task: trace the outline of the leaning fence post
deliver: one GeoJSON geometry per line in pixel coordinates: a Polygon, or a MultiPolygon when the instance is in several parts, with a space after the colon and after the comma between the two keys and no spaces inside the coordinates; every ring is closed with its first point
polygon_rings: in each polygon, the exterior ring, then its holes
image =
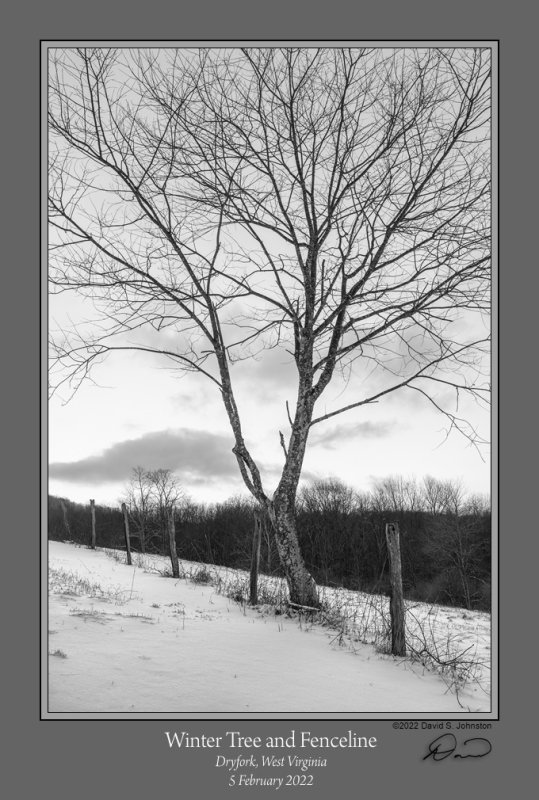
{"type": "Polygon", "coordinates": [[[124,523],[124,530],[126,546],[127,556],[127,564],[132,565],[131,553],[130,540],[129,527],[128,514],[126,504],[122,501],[121,507],[123,515],[124,523]]]}
{"type": "Polygon", "coordinates": [[[390,601],[391,634],[392,644],[391,653],[398,656],[406,656],[405,631],[405,616],[402,581],[401,556],[400,549],[399,528],[398,523],[387,523],[386,528],[386,538],[389,556],[391,592],[390,601]]]}
{"type": "Polygon", "coordinates": [[[258,601],[258,577],[260,557],[261,543],[262,518],[260,512],[255,512],[255,523],[253,536],[252,549],[250,580],[250,605],[257,605],[258,601]]]}
{"type": "Polygon", "coordinates": [[[91,549],[96,549],[96,529],[95,508],[95,500],[90,498],[91,520],[91,549]]]}
{"type": "Polygon", "coordinates": [[[169,550],[172,567],[172,574],[174,578],[180,578],[179,568],[179,564],[176,547],[176,545],[174,511],[174,507],[171,507],[169,514],[168,522],[169,542],[169,550]]]}

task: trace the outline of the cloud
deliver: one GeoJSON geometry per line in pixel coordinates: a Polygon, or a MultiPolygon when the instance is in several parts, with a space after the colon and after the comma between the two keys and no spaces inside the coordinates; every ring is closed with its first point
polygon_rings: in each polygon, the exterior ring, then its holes
{"type": "Polygon", "coordinates": [[[102,483],[127,480],[134,466],[141,466],[147,469],[168,468],[175,472],[179,478],[191,483],[237,477],[237,461],[232,453],[233,440],[229,436],[197,430],[180,429],[151,432],[134,439],[116,443],[98,455],[94,455],[72,462],[57,462],[50,465],[48,475],[52,478],[77,483],[102,483]]]}
{"type": "Polygon", "coordinates": [[[291,355],[280,348],[268,348],[255,355],[238,362],[233,366],[233,377],[251,392],[266,397],[269,390],[273,392],[280,390],[286,392],[295,391],[297,379],[297,371],[291,355]]]}
{"type": "Polygon", "coordinates": [[[395,423],[391,421],[377,422],[368,422],[352,423],[338,426],[332,429],[320,433],[314,432],[310,437],[309,441],[314,446],[321,446],[327,449],[334,449],[339,446],[342,442],[348,442],[352,440],[361,441],[361,439],[382,439],[390,435],[395,427],[395,423]]]}

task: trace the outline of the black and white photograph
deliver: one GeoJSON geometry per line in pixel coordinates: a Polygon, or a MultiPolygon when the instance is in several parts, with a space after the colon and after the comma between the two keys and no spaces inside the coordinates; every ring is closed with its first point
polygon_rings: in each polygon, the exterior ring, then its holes
{"type": "MultiPolygon", "coordinates": [[[[42,228],[48,358],[46,525],[43,548],[46,582],[42,715],[47,718],[310,719],[490,720],[498,715],[496,460],[497,124],[498,49],[495,41],[228,42],[84,41],[43,42],[42,144],[46,224],[42,228]]],[[[460,757],[481,759],[486,740],[477,738],[460,757]]]]}

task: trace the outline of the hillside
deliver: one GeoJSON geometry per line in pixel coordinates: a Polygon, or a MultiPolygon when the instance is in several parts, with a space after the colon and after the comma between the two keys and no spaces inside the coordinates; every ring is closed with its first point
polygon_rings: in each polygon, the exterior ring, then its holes
{"type": "MultiPolygon", "coordinates": [[[[191,714],[195,712],[244,716],[271,712],[286,716],[333,713],[397,715],[482,713],[489,711],[490,615],[483,613],[414,604],[409,610],[409,624],[435,636],[438,655],[467,652],[463,657],[473,663],[472,680],[463,687],[455,683],[456,672],[437,673],[415,661],[387,656],[375,646],[376,634],[368,644],[368,625],[362,625],[362,641],[354,640],[352,628],[338,630],[316,624],[301,616],[277,613],[274,606],[248,607],[219,592],[214,584],[203,582],[208,576],[196,564],[181,563],[192,578],[166,578],[167,560],[159,557],[136,559],[137,566],[126,566],[124,553],[89,549],[69,543],[49,542],[50,584],[48,634],[49,670],[49,713],[191,714]]],[[[339,603],[341,608],[355,600],[354,623],[365,622],[367,605],[356,593],[326,590],[323,601],[339,603]]],[[[223,583],[243,580],[241,573],[215,569],[213,574],[223,583]]],[[[368,614],[376,613],[372,602],[368,614]]]]}

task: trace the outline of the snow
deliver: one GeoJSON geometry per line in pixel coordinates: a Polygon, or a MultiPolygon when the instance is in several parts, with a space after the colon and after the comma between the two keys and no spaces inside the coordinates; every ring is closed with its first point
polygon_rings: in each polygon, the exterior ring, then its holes
{"type": "MultiPolygon", "coordinates": [[[[275,608],[252,608],[221,595],[213,585],[162,576],[168,561],[155,556],[127,567],[124,554],[92,550],[69,543],[49,542],[48,662],[48,713],[151,714],[215,714],[254,715],[354,714],[399,715],[486,713],[490,711],[489,663],[490,659],[490,615],[411,603],[408,624],[412,627],[418,620],[439,638],[440,650],[450,644],[482,664],[474,680],[457,690],[447,676],[425,668],[421,663],[380,653],[373,644],[354,641],[323,625],[312,625],[302,616],[275,615],[275,608]]],[[[353,619],[357,620],[361,596],[352,592],[334,592],[340,603],[356,601],[353,619]]],[[[331,590],[325,590],[326,599],[331,597],[331,590]]]]}

